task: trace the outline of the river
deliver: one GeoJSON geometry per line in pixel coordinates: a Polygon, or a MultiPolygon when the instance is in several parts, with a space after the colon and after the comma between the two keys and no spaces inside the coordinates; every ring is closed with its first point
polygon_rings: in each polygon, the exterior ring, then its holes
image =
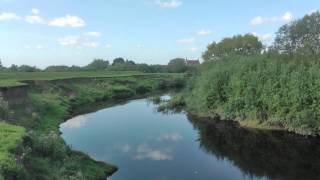
{"type": "Polygon", "coordinates": [[[319,140],[315,138],[307,138],[293,134],[279,131],[272,131],[250,130],[239,127],[236,123],[216,120],[210,120],[194,117],[184,112],[174,113],[165,113],[157,112],[157,106],[148,99],[131,100],[126,103],[107,108],[91,113],[75,117],[60,125],[60,129],[63,138],[72,148],[87,153],[94,159],[117,165],[120,169],[113,176],[107,179],[116,180],[210,180],[214,179],[221,180],[264,179],[320,179],[320,147],[319,140]]]}

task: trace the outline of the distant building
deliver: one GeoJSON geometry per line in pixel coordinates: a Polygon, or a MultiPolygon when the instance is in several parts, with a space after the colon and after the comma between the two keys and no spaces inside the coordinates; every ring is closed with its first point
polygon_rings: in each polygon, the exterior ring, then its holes
{"type": "Polygon", "coordinates": [[[200,65],[200,63],[199,59],[195,60],[188,60],[187,57],[185,61],[187,66],[191,66],[200,65]]]}

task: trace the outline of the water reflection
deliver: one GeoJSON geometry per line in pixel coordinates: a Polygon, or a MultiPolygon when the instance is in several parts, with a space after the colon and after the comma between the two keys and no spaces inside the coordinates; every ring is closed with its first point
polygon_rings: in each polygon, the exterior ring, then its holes
{"type": "Polygon", "coordinates": [[[134,157],[134,159],[139,160],[150,160],[157,161],[172,160],[173,158],[173,156],[171,155],[171,151],[169,148],[163,149],[165,150],[158,149],[154,149],[150,148],[147,144],[142,144],[137,147],[136,154],[134,157]]]}
{"type": "Polygon", "coordinates": [[[178,133],[166,133],[164,134],[163,134],[157,138],[157,140],[162,141],[166,140],[173,141],[177,141],[182,140],[183,137],[178,133]]]}
{"type": "Polygon", "coordinates": [[[120,153],[127,153],[131,150],[131,146],[128,144],[116,144],[113,146],[114,150],[115,150],[120,153]]]}
{"type": "Polygon", "coordinates": [[[164,179],[173,180],[213,180],[274,179],[286,179],[290,180],[301,179],[320,179],[320,141],[315,138],[306,138],[292,134],[274,131],[266,131],[250,130],[239,127],[235,122],[211,120],[195,117],[182,112],[172,112],[160,113],[154,110],[162,103],[155,105],[146,99],[131,101],[125,104],[115,106],[82,116],[75,117],[61,125],[62,136],[73,148],[87,153],[95,159],[115,164],[121,169],[110,178],[114,180],[160,180],[164,179]]]}
{"type": "Polygon", "coordinates": [[[236,166],[240,168],[245,174],[252,177],[256,176],[261,177],[265,176],[271,179],[284,179],[293,180],[320,179],[320,148],[319,139],[315,138],[307,138],[294,134],[276,131],[272,131],[250,130],[239,127],[236,123],[214,120],[209,120],[214,122],[208,124],[207,119],[199,118],[189,115],[188,119],[199,132],[199,137],[200,147],[209,153],[221,159],[228,159],[236,166]]]}
{"type": "Polygon", "coordinates": [[[86,116],[82,115],[80,116],[78,116],[71,119],[61,125],[62,128],[76,129],[81,128],[85,126],[87,122],[87,120],[86,116]]]}

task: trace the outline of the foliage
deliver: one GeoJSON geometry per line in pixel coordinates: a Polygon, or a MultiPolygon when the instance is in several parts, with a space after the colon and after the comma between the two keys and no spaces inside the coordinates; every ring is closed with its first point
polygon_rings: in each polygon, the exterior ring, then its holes
{"type": "Polygon", "coordinates": [[[22,65],[20,66],[19,66],[17,70],[20,72],[36,72],[41,70],[37,68],[38,67],[26,65],[22,65]]]}
{"type": "Polygon", "coordinates": [[[119,57],[120,58],[115,58],[113,61],[112,66],[118,65],[125,64],[125,60],[123,58],[119,57]]]}
{"type": "Polygon", "coordinates": [[[319,32],[320,26],[320,12],[316,12],[309,15],[307,15],[301,19],[294,21],[281,27],[277,33],[277,36],[275,40],[274,49],[279,52],[283,54],[295,55],[296,56],[298,55],[306,57],[314,57],[320,55],[320,30],[319,32]]]}
{"type": "Polygon", "coordinates": [[[180,111],[185,107],[186,103],[184,97],[181,95],[175,95],[174,97],[167,102],[164,102],[158,106],[157,111],[162,112],[168,112],[173,111],[178,112],[180,111]]]}
{"type": "Polygon", "coordinates": [[[296,63],[288,63],[280,58],[270,57],[261,55],[250,57],[241,57],[227,58],[219,61],[207,62],[203,71],[194,83],[191,94],[186,96],[189,108],[196,112],[208,114],[219,114],[226,119],[251,120],[256,120],[265,125],[282,127],[303,134],[310,134],[315,135],[320,133],[320,93],[320,74],[318,70],[320,64],[316,63],[311,66],[303,65],[296,63]]]}
{"type": "MultiPolygon", "coordinates": [[[[60,65],[62,66],[51,66],[47,67],[44,71],[49,72],[62,72],[73,71],[77,71],[81,70],[81,68],[76,66],[71,66],[71,67],[60,65]]],[[[14,72],[16,71],[12,70],[10,70],[14,72]]]]}
{"type": "Polygon", "coordinates": [[[249,34],[243,35],[245,36],[240,35],[234,36],[230,38],[225,38],[220,42],[218,43],[214,42],[210,44],[207,48],[207,50],[203,55],[203,59],[206,61],[211,60],[218,59],[222,57],[225,57],[233,55],[246,55],[259,54],[261,51],[263,47],[261,42],[260,42],[256,36],[249,34]]]}
{"type": "Polygon", "coordinates": [[[17,177],[21,170],[21,165],[17,164],[14,156],[11,152],[21,143],[23,136],[27,135],[26,134],[25,129],[21,127],[7,124],[3,122],[0,122],[0,174],[6,178],[17,178],[17,177]]]}
{"type": "Polygon", "coordinates": [[[101,59],[94,59],[93,62],[92,62],[83,68],[86,70],[93,71],[103,70],[107,69],[107,68],[109,65],[109,61],[101,59]]]}
{"type": "Polygon", "coordinates": [[[276,38],[276,42],[269,52],[263,54],[259,53],[262,46],[256,39],[249,35],[226,38],[220,43],[210,45],[204,55],[204,59],[207,60],[200,68],[196,77],[192,79],[191,84],[185,97],[189,109],[200,114],[212,116],[220,115],[224,119],[238,120],[243,125],[258,127],[270,127],[283,128],[300,134],[309,135],[320,135],[320,74],[318,70],[320,68],[319,59],[319,38],[320,16],[319,12],[305,16],[303,19],[295,21],[280,28],[276,38]],[[248,42],[256,42],[254,46],[246,46],[247,40],[241,41],[241,39],[252,39],[248,42]],[[216,61],[207,61],[217,56],[216,61]]]}
{"type": "Polygon", "coordinates": [[[170,62],[168,64],[168,71],[171,73],[182,73],[186,71],[187,70],[187,66],[185,60],[182,58],[177,58],[170,60],[170,62]]]}

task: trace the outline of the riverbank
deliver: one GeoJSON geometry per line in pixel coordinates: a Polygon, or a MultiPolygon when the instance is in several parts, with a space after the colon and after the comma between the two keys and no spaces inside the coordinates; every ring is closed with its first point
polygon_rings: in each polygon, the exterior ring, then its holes
{"type": "Polygon", "coordinates": [[[165,112],[172,112],[170,111],[177,112],[184,111],[193,116],[204,121],[208,121],[208,123],[213,123],[217,120],[222,121],[231,121],[239,126],[239,127],[254,130],[259,130],[264,131],[262,130],[273,131],[280,131],[286,133],[293,133],[300,136],[305,137],[310,137],[319,138],[318,134],[312,134],[297,130],[291,129],[286,126],[268,121],[263,121],[256,118],[254,119],[249,117],[243,118],[245,117],[238,117],[236,116],[232,118],[227,116],[225,111],[221,108],[214,109],[210,110],[211,109],[205,108],[201,109],[199,104],[195,105],[193,102],[195,97],[190,96],[190,89],[186,88],[181,92],[180,92],[174,96],[168,101],[162,102],[156,102],[159,104],[158,111],[165,112]],[[209,122],[212,120],[214,122],[209,122]]]}
{"type": "Polygon", "coordinates": [[[90,179],[104,179],[116,171],[118,167],[90,159],[88,156],[80,152],[75,152],[69,147],[65,143],[60,136],[59,128],[59,124],[75,113],[75,110],[92,103],[99,102],[113,102],[128,99],[150,93],[184,86],[184,80],[182,75],[158,74],[153,75],[141,76],[133,76],[102,78],[85,78],[68,80],[40,81],[34,83],[27,88],[21,88],[17,94],[25,94],[24,97],[17,98],[11,94],[1,93],[8,96],[1,101],[8,103],[8,108],[2,113],[1,118],[8,123],[24,127],[27,132],[22,141],[12,153],[16,158],[16,163],[19,168],[5,168],[1,167],[1,174],[6,179],[90,179]]]}

